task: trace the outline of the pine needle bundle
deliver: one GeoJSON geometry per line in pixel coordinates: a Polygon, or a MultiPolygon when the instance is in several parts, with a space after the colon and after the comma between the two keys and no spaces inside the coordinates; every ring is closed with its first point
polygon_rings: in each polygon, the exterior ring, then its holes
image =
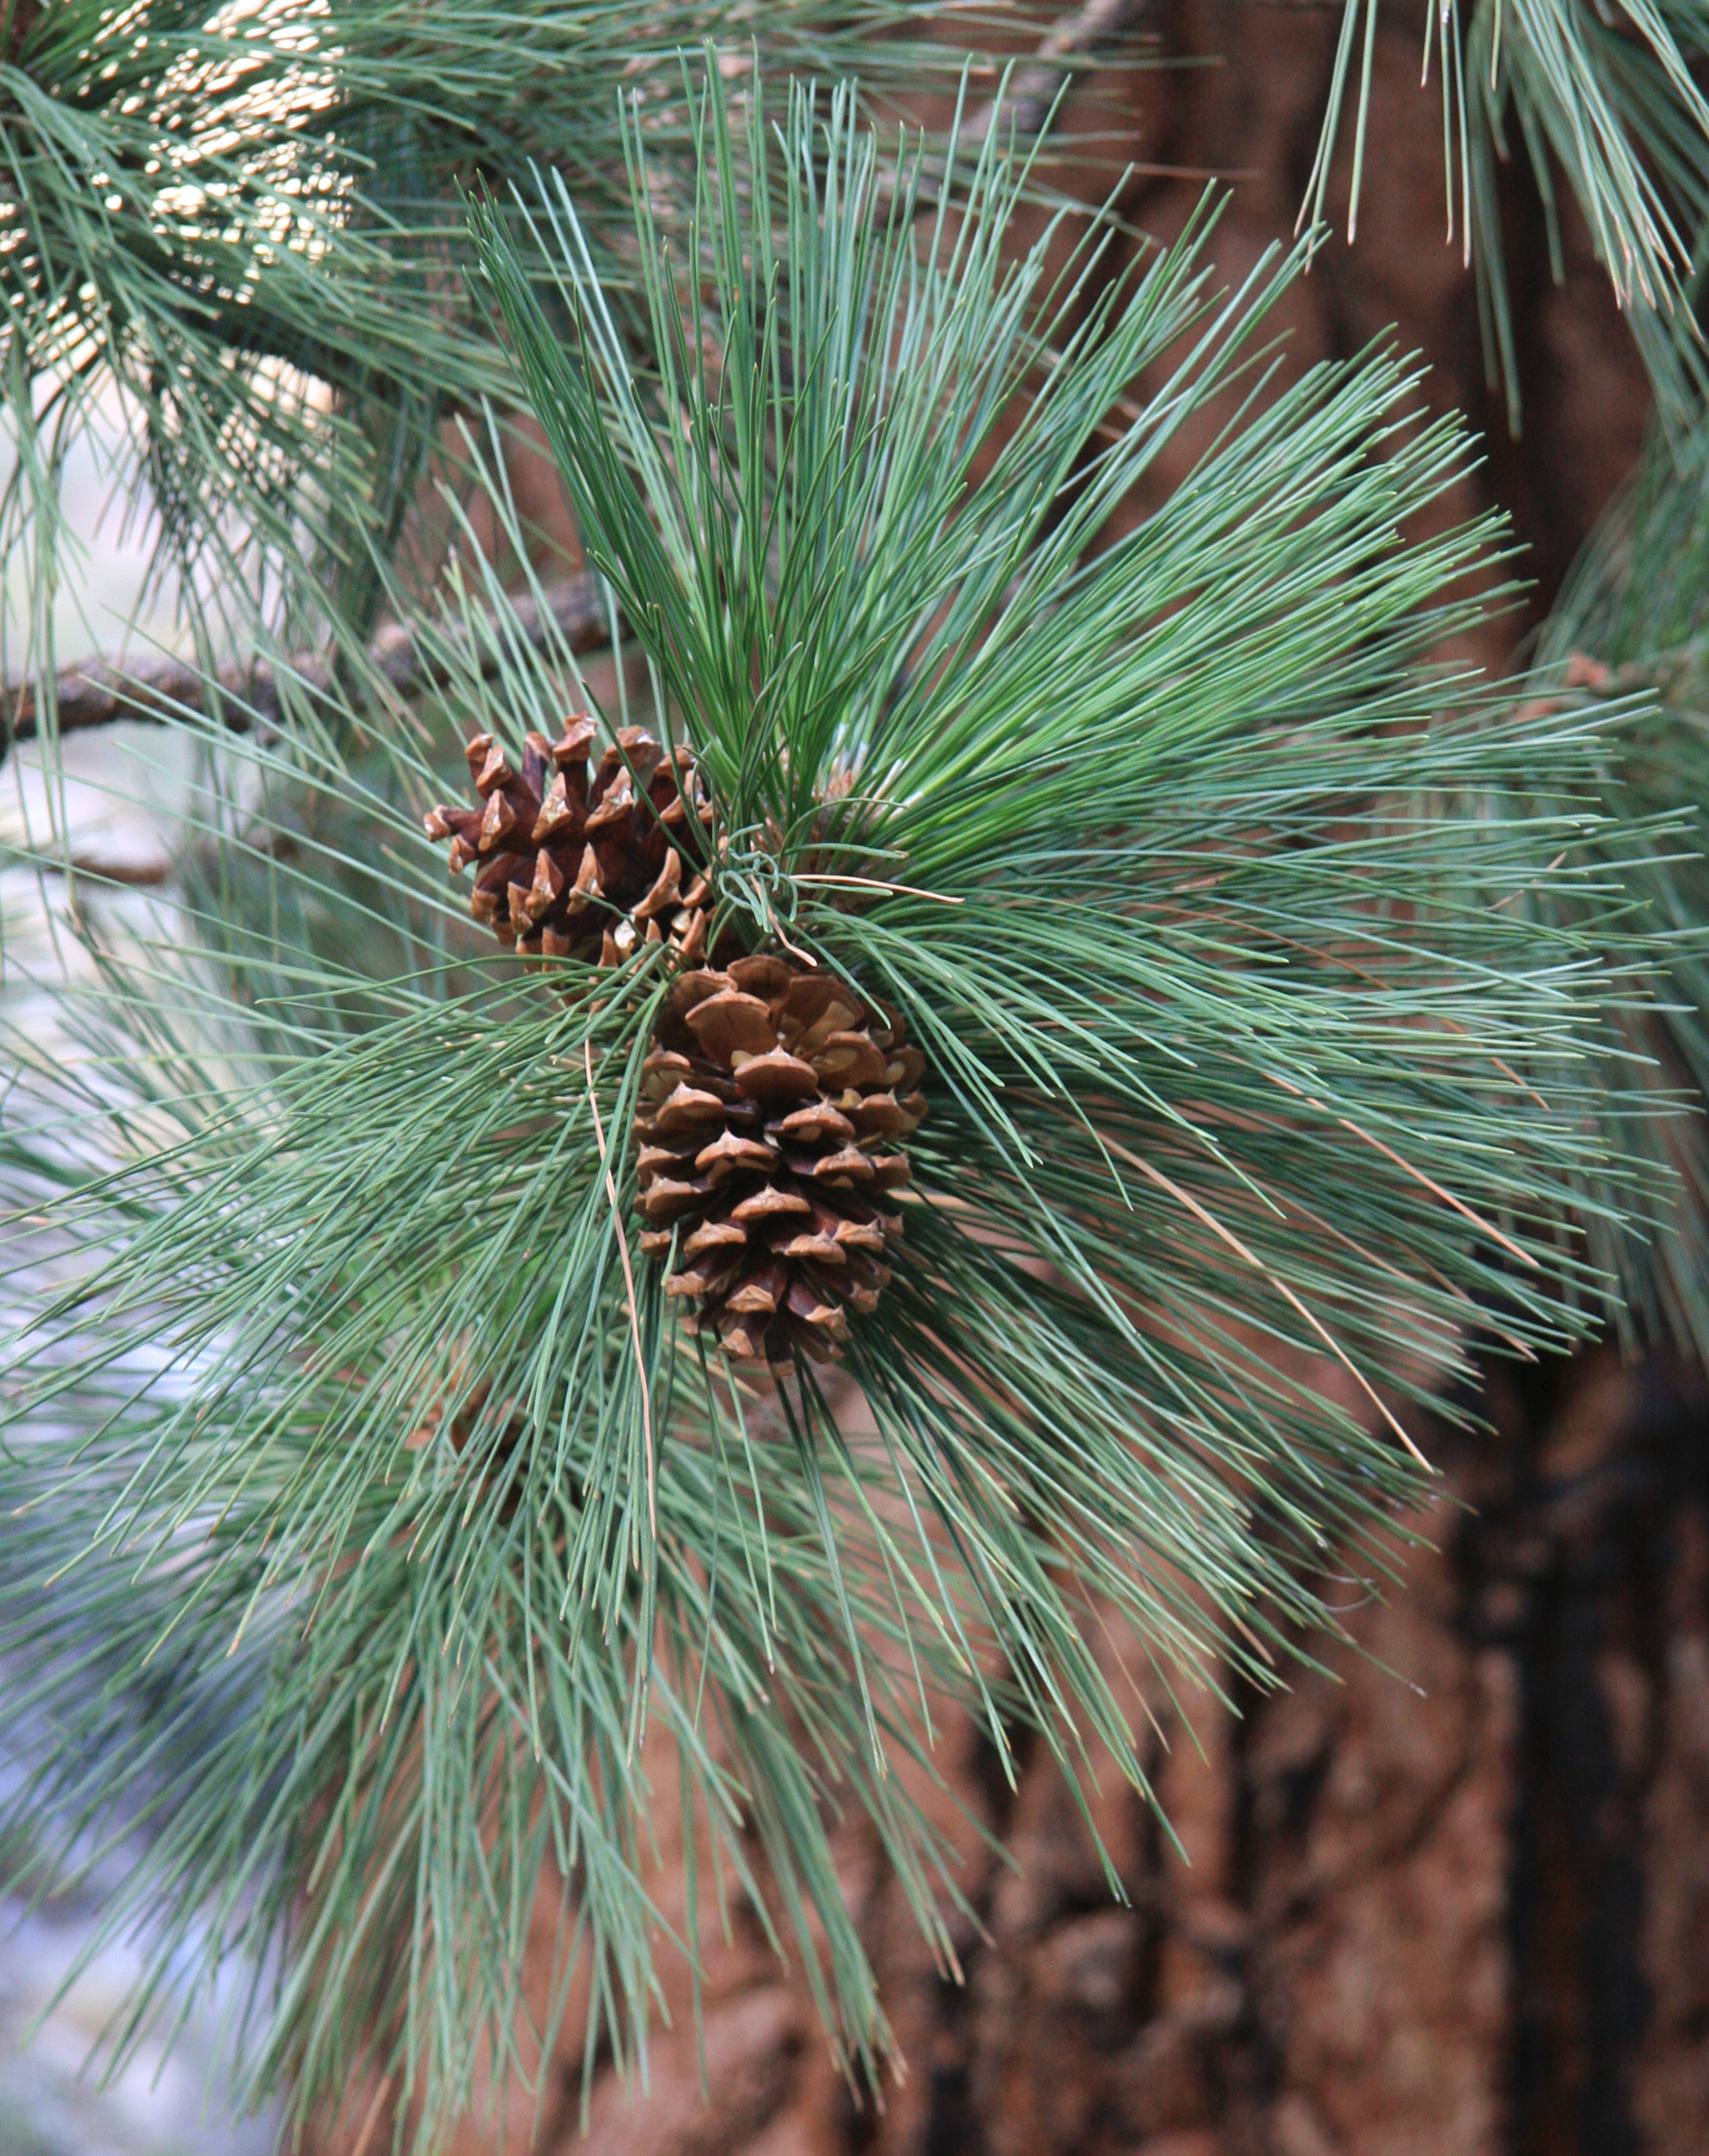
{"type": "MultiPolygon", "coordinates": [[[[1702,947],[1709,895],[1703,857],[1709,848],[1709,682],[1704,670],[1709,624],[1709,438],[1701,417],[1687,434],[1656,433],[1638,470],[1584,547],[1537,639],[1531,666],[1516,687],[1531,706],[1594,717],[1617,711],[1625,716],[1597,775],[1603,858],[1648,912],[1658,962],[1654,995],[1608,1012],[1610,1036],[1604,1055],[1609,1132],[1615,1143],[1677,1174],[1679,1197],[1655,1231],[1633,1232],[1590,1214],[1591,1245],[1600,1265],[1619,1277],[1628,1340],[1647,1348],[1709,1357],[1709,1147],[1700,1112],[1683,1117],[1655,1111],[1665,1099],[1709,1100],[1709,968],[1702,947]]],[[[1530,902],[1559,925],[1577,918],[1569,894],[1530,902]]],[[[1494,813],[1525,813],[1524,795],[1504,802],[1494,813]]]]}
{"type": "MultiPolygon", "coordinates": [[[[1694,293],[1709,204],[1709,104],[1698,82],[1709,39],[1709,16],[1700,3],[1656,6],[1633,0],[1612,8],[1561,0],[1428,0],[1422,8],[1423,80],[1436,69],[1442,104],[1447,236],[1475,273],[1488,381],[1505,388],[1511,428],[1518,433],[1521,400],[1497,168],[1521,152],[1538,188],[1552,276],[1565,280],[1557,178],[1570,188],[1633,331],[1669,428],[1686,427],[1706,385],[1694,293]]],[[[1354,238],[1363,182],[1377,19],[1376,0],[1346,0],[1329,100],[1300,220],[1322,218],[1356,52],[1361,59],[1353,136],[1348,237],[1354,238]]]]}
{"type": "Polygon", "coordinates": [[[0,546],[15,560],[30,547],[34,591],[26,630],[39,634],[63,567],[57,507],[66,455],[75,444],[118,433],[120,500],[143,490],[158,519],[157,569],[217,649],[251,634],[259,596],[286,652],[314,646],[329,596],[363,635],[379,587],[372,556],[393,554],[444,417],[504,392],[507,373],[467,294],[464,191],[483,182],[502,192],[538,158],[572,175],[588,235],[609,277],[629,218],[619,105],[632,111],[667,198],[692,155],[681,100],[680,48],[735,33],[727,64],[739,74],[764,60],[832,74],[859,60],[877,83],[929,70],[932,56],[909,31],[909,0],[785,0],[741,17],[706,0],[622,9],[594,0],[440,0],[430,9],[399,8],[393,0],[280,0],[245,7],[224,0],[6,0],[0,6],[0,372],[18,455],[0,509],[0,546]]]}
{"type": "Polygon", "coordinates": [[[4,1132],[30,1313],[9,1354],[1,1500],[31,1524],[0,1543],[0,1645],[49,1732],[22,1798],[44,1883],[121,1830],[147,1842],[107,1922],[148,1928],[155,1973],[116,2030],[120,2050],[241,1950],[258,1971],[245,2020],[253,2091],[287,2081],[309,2111],[372,2071],[426,2148],[487,2072],[541,2078],[579,1980],[588,2058],[638,2056],[657,1974],[647,1819],[667,1762],[690,1851],[808,1970],[846,2066],[876,2074],[890,2040],[829,1839],[839,1809],[866,1812],[917,1916],[953,1966],[950,1851],[897,1765],[931,1761],[946,1701],[977,1716],[1006,1772],[1032,1730],[1077,1784],[1097,1753],[1145,1788],[1129,1712],[1089,1635],[1125,1630],[1160,1683],[1273,1684],[1326,1622],[1325,1567],[1380,1587],[1425,1480],[1415,1409],[1466,1373],[1475,1332],[1530,1353],[1593,1326],[1605,1289],[1567,1214],[1593,1180],[1612,1218],[1644,1188],[1599,1122],[1600,1009],[1647,962],[1590,805],[1609,722],[1573,712],[1500,710],[1425,662],[1473,606],[1455,590],[1495,527],[1408,536],[1466,459],[1458,427],[1415,416],[1408,367],[1383,351],[1286,378],[1264,335],[1300,259],[1269,259],[1220,296],[1200,260],[1207,224],[1100,287],[1101,233],[1009,252],[1027,173],[987,141],[954,190],[886,170],[847,96],[734,109],[715,73],[690,105],[698,179],[677,239],[655,224],[647,143],[631,135],[637,274],[654,365],[634,363],[569,189],[475,219],[487,287],[587,543],[635,639],[603,697],[569,649],[530,644],[496,579],[469,590],[438,640],[444,698],[470,764],[400,726],[372,788],[302,742],[214,737],[197,839],[263,870],[278,902],[188,953],[178,927],[104,952],[95,990],[64,1007],[86,1054],[23,1062],[4,1132]],[[396,957],[391,972],[334,963],[311,926],[334,903],[396,957]],[[518,1973],[543,1897],[559,1918],[548,2003],[524,2004],[518,1973]],[[1133,493],[1190,424],[1207,444],[1148,515],[1133,493]],[[1506,817],[1457,808],[1542,771],[1554,790],[1506,817]],[[275,844],[287,798],[342,810],[275,844]]]}

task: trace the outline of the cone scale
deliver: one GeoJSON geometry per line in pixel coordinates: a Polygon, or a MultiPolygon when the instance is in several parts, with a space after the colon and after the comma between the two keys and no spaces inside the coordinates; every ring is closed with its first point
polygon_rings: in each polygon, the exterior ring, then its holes
{"type": "Polygon", "coordinates": [[[555,744],[532,732],[517,766],[490,733],[474,736],[465,749],[480,807],[435,806],[424,820],[430,838],[450,841],[452,872],[477,868],[470,911],[502,942],[529,957],[574,957],[605,967],[620,966],[641,943],[667,942],[687,961],[705,952],[708,887],[703,869],[712,813],[691,752],[683,747],[670,755],[645,728],[622,728],[595,765],[591,757],[595,721],[577,716],[555,744]]]}
{"type": "Polygon", "coordinates": [[[895,1197],[909,1182],[909,1162],[895,1147],[924,1118],[923,1056],[903,1041],[899,1027],[842,980],[767,953],[686,974],[672,987],[642,1074],[644,1106],[635,1123],[643,1250],[668,1263],[666,1294],[691,1301],[690,1331],[708,1333],[734,1361],[768,1363],[779,1377],[792,1374],[797,1350],[816,1360],[831,1359],[847,1335],[849,1313],[870,1314],[890,1276],[883,1255],[903,1229],[895,1197]]]}

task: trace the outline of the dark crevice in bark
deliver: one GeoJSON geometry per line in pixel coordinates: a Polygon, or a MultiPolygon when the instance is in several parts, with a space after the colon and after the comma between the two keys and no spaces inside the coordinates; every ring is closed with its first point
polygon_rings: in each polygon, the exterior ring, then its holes
{"type": "Polygon", "coordinates": [[[970,1748],[970,1778],[981,1799],[987,1826],[1000,1838],[1006,1835],[1013,1818],[1017,1788],[1033,1756],[1037,1743],[1037,1732],[1023,1724],[1008,1727],[1003,1733],[1010,1753],[1010,1769],[1006,1771],[1001,1753],[989,1732],[981,1727],[975,1730],[970,1748]]]}
{"type": "Polygon", "coordinates": [[[1628,2064],[1645,2019],[1643,1982],[1636,1964],[1642,1882],[1635,1853],[1616,1815],[1619,1771],[1596,1671],[1608,1620],[1603,1572],[1611,1552],[1593,1546],[1582,1552],[1561,1551],[1535,1589],[1535,1612],[1522,1643],[1521,1828],[1516,1842],[1513,1889],[1515,1981],[1518,2007],[1514,2059],[1514,2148],[1520,2156],[1635,2156],[1638,2143],[1626,2088],[1628,2064]]]}
{"type": "MultiPolygon", "coordinates": [[[[1136,2029],[1150,2022],[1161,2006],[1163,1927],[1156,1921],[1140,1922],[1131,1984],[1132,2020],[1136,2029]]],[[[1166,1856],[1162,1820],[1157,1807],[1135,1792],[1133,1799],[1137,1813],[1135,1840],[1140,1851],[1140,1879],[1129,1883],[1140,1910],[1154,1901],[1154,1882],[1161,1876],[1166,1856]]]]}
{"type": "Polygon", "coordinates": [[[1707,1455],[1689,1383],[1653,1362],[1629,1386],[1619,1419],[1589,1424],[1579,1399],[1588,1366],[1552,1361],[1529,1373],[1504,1369],[1494,1383],[1506,1476],[1465,1535],[1475,1635],[1511,1645],[1520,1676],[1519,1768],[1511,1840],[1509,1912],[1513,2003],[1507,2144],[1511,2156],[1645,2156],[1652,2145],[1634,2109],[1634,2079],[1655,2010],[1643,1953],[1648,1874],[1645,1808],[1655,1775],[1668,1678],[1670,1522],[1702,1491],[1707,1455]]]}

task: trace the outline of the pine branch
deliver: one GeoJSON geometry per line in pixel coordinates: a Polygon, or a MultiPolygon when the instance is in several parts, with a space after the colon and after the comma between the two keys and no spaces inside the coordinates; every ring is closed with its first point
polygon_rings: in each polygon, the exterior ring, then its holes
{"type": "Polygon", "coordinates": [[[1011,125],[1023,141],[1042,133],[1065,86],[1073,79],[1074,64],[1119,44],[1124,36],[1153,11],[1156,0],[1083,0],[1083,4],[1070,10],[1041,39],[1032,59],[1013,75],[1002,96],[988,103],[970,122],[970,140],[979,141],[999,125],[1011,125]]]}
{"type": "MultiPolygon", "coordinates": [[[[1540,708],[1597,713],[1624,701],[1635,713],[1598,775],[1598,800],[1611,831],[1605,854],[1655,923],[1657,944],[1655,1007],[1615,1012],[1602,1067],[1610,1090],[1607,1118],[1613,1142],[1664,1163],[1680,1178],[1680,1195],[1660,1235],[1632,1235],[1587,1217],[1599,1261],[1621,1278],[1626,1306],[1623,1324],[1630,1341],[1709,1358],[1709,1142],[1700,1105],[1709,1101],[1709,429],[1701,418],[1689,433],[1669,438],[1658,429],[1635,475],[1588,541],[1538,638],[1535,674],[1523,686],[1540,708]],[[1675,1121],[1622,1113],[1616,1098],[1635,1072],[1655,1097],[1671,1093],[1694,1101],[1700,1111],[1675,1121]]],[[[1551,917],[1573,917],[1563,893],[1551,917]]]]}
{"type": "MultiPolygon", "coordinates": [[[[694,155],[676,116],[682,53],[729,29],[721,0],[669,0],[634,13],[544,0],[445,0],[420,23],[384,0],[234,10],[219,0],[59,0],[45,11],[31,3],[8,13],[10,65],[1,95],[0,364],[19,454],[0,496],[0,550],[30,567],[22,604],[28,631],[45,634],[57,574],[59,479],[75,442],[121,409],[128,438],[121,490],[149,492],[160,520],[157,575],[181,582],[184,603],[208,613],[213,645],[247,641],[260,593],[286,650],[332,629],[360,644],[444,416],[502,393],[507,372],[467,293],[461,200],[474,174],[500,200],[536,166],[569,159],[597,255],[627,228],[627,191],[615,91],[623,83],[660,168],[684,172],[694,155]]],[[[932,13],[917,0],[784,0],[741,28],[744,54],[822,76],[859,69],[874,93],[956,64],[948,48],[907,34],[932,13]]]]}
{"type": "MultiPolygon", "coordinates": [[[[217,713],[221,724],[237,732],[275,724],[281,716],[281,693],[275,669],[266,661],[222,670],[212,685],[204,673],[174,658],[143,659],[127,670],[98,665],[64,671],[55,681],[53,729],[59,737],[124,721],[168,725],[185,713],[217,713]]],[[[517,632],[532,648],[541,649],[553,632],[577,653],[600,648],[610,638],[610,616],[598,577],[582,574],[544,587],[538,599],[528,593],[517,595],[511,608],[517,632]]],[[[406,700],[446,678],[447,660],[426,650],[412,624],[391,624],[368,646],[367,662],[374,677],[406,700]]],[[[323,706],[337,700],[333,670],[323,658],[305,654],[287,668],[291,692],[323,706]]],[[[42,728],[42,698],[27,684],[3,691],[12,742],[34,740],[42,728]]]]}

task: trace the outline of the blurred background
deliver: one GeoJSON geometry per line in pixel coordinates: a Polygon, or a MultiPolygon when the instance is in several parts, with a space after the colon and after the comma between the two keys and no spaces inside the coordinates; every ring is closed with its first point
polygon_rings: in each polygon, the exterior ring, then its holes
{"type": "MultiPolygon", "coordinates": [[[[135,1981],[138,1957],[116,1948],[104,1952],[58,1996],[86,1938],[104,1884],[128,1861],[123,1845],[104,1855],[80,1891],[33,1910],[0,1902],[0,2156],[264,2156],[274,2145],[275,2123],[268,2116],[234,2122],[224,2101],[218,2009],[199,2017],[178,2048],[150,2043],[110,2088],[85,2071],[109,2020],[135,1981]]],[[[154,526],[149,503],[115,487],[114,463],[121,441],[120,413],[111,410],[106,436],[80,439],[72,456],[61,507],[80,545],[54,609],[56,642],[68,665],[100,652],[139,660],[180,647],[171,593],[147,588],[154,526]]],[[[131,879],[141,904],[161,870],[160,814],[171,783],[160,769],[160,732],[121,725],[66,742],[67,808],[75,852],[131,879]]],[[[74,958],[76,946],[52,934],[51,917],[65,902],[61,880],[15,864],[0,868],[0,915],[7,963],[0,995],[39,1039],[51,1039],[53,999],[33,992],[30,980],[74,958]]],[[[0,788],[0,849],[39,842],[49,808],[34,752],[23,746],[8,758],[0,788]]],[[[0,1707],[0,1783],[11,1780],[28,1734],[0,1707]]],[[[20,598],[21,564],[4,563],[9,598],[20,598]]],[[[0,463],[0,486],[10,475],[10,444],[0,463]]]]}

